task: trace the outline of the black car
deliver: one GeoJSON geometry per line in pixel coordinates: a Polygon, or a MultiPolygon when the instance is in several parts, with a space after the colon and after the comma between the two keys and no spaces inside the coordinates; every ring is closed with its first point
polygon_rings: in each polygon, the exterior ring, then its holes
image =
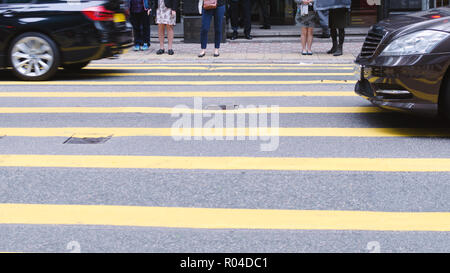
{"type": "Polygon", "coordinates": [[[411,113],[436,116],[440,114],[450,119],[450,8],[447,7],[403,15],[397,15],[380,22],[371,28],[365,41],[361,52],[356,61],[361,67],[361,78],[354,89],[356,93],[369,100],[374,104],[383,108],[411,113]]]}
{"type": "Polygon", "coordinates": [[[126,20],[125,7],[121,0],[101,0],[97,1],[75,0],[0,0],[0,67],[12,67],[13,73],[22,80],[45,80],[51,78],[61,66],[67,69],[80,69],[89,64],[90,61],[114,56],[121,53],[127,48],[132,46],[132,32],[130,24],[126,20]]]}

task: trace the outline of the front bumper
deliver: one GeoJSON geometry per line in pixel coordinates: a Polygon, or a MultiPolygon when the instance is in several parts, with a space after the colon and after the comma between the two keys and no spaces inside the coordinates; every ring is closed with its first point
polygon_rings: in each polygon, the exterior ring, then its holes
{"type": "Polygon", "coordinates": [[[439,93],[442,80],[449,64],[450,55],[435,54],[435,55],[410,56],[394,57],[378,57],[374,60],[361,65],[361,76],[355,87],[355,93],[367,99],[376,105],[382,108],[416,114],[431,116],[436,116],[438,113],[438,107],[439,93]]]}

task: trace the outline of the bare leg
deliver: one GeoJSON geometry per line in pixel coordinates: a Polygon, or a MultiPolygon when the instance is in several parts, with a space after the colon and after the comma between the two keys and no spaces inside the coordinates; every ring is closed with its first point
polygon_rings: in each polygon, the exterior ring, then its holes
{"type": "Polygon", "coordinates": [[[315,29],[311,28],[307,28],[307,34],[308,32],[307,39],[307,47],[308,53],[311,53],[312,51],[313,35],[313,30],[315,29]]]}
{"type": "Polygon", "coordinates": [[[307,28],[303,27],[302,26],[301,35],[301,41],[302,49],[302,53],[305,52],[306,52],[307,48],[306,50],[307,36],[307,28]]]}
{"type": "Polygon", "coordinates": [[[173,26],[171,25],[167,25],[167,29],[168,43],[168,48],[169,50],[173,48],[172,47],[174,37],[174,33],[173,26]]]}
{"type": "Polygon", "coordinates": [[[158,34],[160,45],[160,49],[164,49],[165,30],[165,25],[163,24],[159,24],[158,27],[158,34]]]}

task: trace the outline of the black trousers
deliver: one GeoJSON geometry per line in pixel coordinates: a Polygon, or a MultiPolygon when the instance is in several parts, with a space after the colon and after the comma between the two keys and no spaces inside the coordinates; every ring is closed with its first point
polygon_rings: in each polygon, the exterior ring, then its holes
{"type": "Polygon", "coordinates": [[[130,21],[133,27],[134,43],[136,45],[142,45],[145,43],[150,44],[150,17],[146,12],[143,12],[139,13],[131,13],[130,16],[130,21]]]}
{"type": "Polygon", "coordinates": [[[244,34],[246,35],[250,35],[251,31],[251,0],[231,0],[231,24],[233,31],[238,31],[239,25],[239,20],[241,12],[241,8],[242,9],[242,13],[244,25],[244,34]]]}
{"type": "Polygon", "coordinates": [[[270,26],[270,16],[268,7],[269,3],[269,0],[257,0],[257,3],[262,13],[263,19],[263,26],[270,26]]]}

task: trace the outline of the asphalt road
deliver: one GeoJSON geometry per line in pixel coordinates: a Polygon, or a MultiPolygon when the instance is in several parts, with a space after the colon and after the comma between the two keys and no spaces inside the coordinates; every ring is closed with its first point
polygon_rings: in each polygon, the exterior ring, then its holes
{"type": "Polygon", "coordinates": [[[359,71],[352,65],[236,64],[168,64],[149,65],[95,64],[78,73],[61,72],[53,82],[16,82],[9,71],[0,71],[0,98],[0,252],[246,252],[450,252],[450,246],[450,125],[442,120],[421,118],[379,110],[352,92],[359,71]],[[238,117],[243,117],[244,130],[239,135],[222,136],[223,130],[212,137],[208,127],[237,127],[238,117]],[[249,128],[255,124],[259,127],[281,128],[272,134],[262,131],[253,136],[249,128]],[[192,136],[178,135],[171,128],[181,123],[192,136]],[[278,106],[279,113],[266,113],[271,106],[278,106]],[[201,125],[203,130],[190,130],[201,125]],[[228,124],[227,117],[235,119],[228,124]]]}

